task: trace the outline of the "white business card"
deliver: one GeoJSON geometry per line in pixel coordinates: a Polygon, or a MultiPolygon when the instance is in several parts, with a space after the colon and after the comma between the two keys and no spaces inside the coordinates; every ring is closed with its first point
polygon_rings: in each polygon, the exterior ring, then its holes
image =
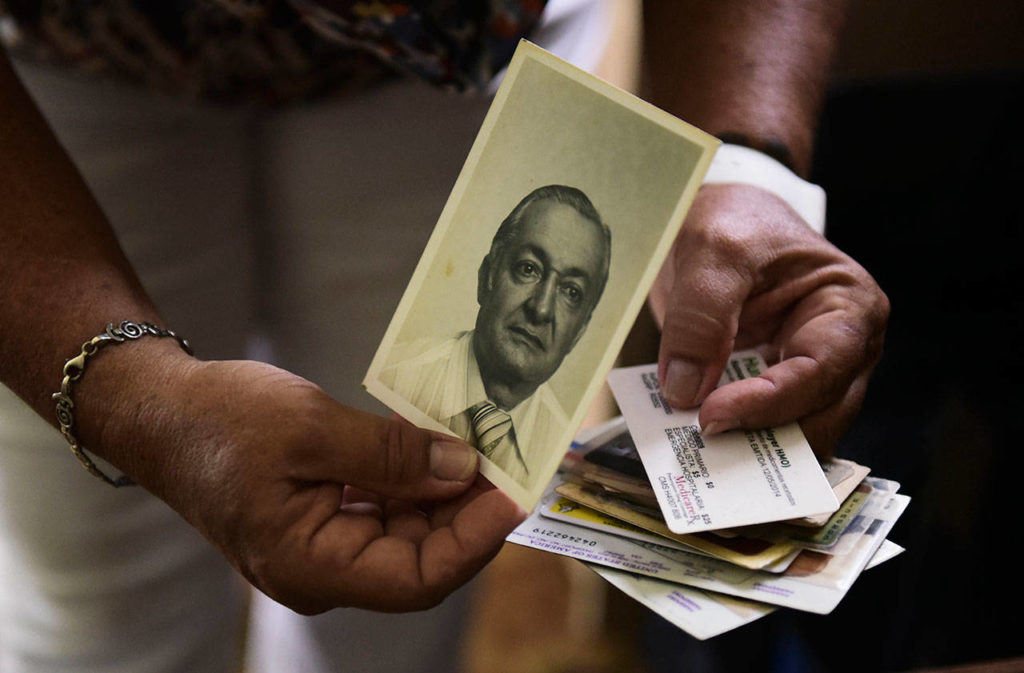
{"type": "MultiPolygon", "coordinates": [[[[633,439],[670,531],[681,534],[797,518],[835,511],[840,505],[827,479],[797,423],[756,431],[735,430],[705,437],[699,430],[698,409],[680,410],[672,408],[660,394],[656,364],[614,369],[607,379],[633,439]]],[[[754,350],[734,353],[719,384],[758,375],[767,366],[754,350]]]]}

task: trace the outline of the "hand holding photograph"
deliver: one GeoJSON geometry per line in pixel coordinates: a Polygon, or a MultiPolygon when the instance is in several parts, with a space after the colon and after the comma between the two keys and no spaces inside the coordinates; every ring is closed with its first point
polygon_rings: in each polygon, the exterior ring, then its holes
{"type": "Polygon", "coordinates": [[[454,434],[474,444],[481,452],[481,473],[526,509],[532,509],[543,493],[609,370],[679,229],[718,144],[717,139],[524,41],[518,48],[433,233],[363,382],[368,391],[397,413],[417,425],[454,434]]]}

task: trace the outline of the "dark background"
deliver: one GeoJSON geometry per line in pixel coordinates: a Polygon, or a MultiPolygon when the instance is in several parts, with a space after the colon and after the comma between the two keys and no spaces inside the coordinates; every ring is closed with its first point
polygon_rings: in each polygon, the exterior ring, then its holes
{"type": "Polygon", "coordinates": [[[913,501],[888,538],[908,548],[903,555],[862,575],[836,610],[828,617],[785,610],[702,644],[648,612],[641,633],[652,671],[862,671],[903,671],[1024,656],[1024,646],[1016,618],[1022,600],[1021,459],[1024,340],[1021,270],[1024,234],[1024,2],[927,3],[856,3],[821,123],[813,179],[828,193],[827,237],[873,273],[893,304],[885,351],[863,409],[836,452],[871,467],[875,475],[897,480],[913,501]]]}

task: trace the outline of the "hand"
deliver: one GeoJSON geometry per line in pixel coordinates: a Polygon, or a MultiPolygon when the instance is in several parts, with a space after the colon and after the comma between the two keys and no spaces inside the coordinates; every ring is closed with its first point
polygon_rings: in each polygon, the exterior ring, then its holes
{"type": "Polygon", "coordinates": [[[429,608],[472,577],[499,549],[506,536],[525,516],[523,510],[477,475],[477,454],[471,447],[450,437],[343,407],[309,382],[277,368],[253,362],[202,362],[175,356],[175,364],[152,376],[135,376],[132,380],[145,379],[149,398],[143,411],[118,416],[137,420],[107,422],[103,445],[120,447],[118,464],[139,482],[165,500],[198,529],[262,592],[301,613],[312,614],[343,605],[386,611],[402,611],[429,608]]]}
{"type": "Polygon", "coordinates": [[[865,269],[814,232],[781,199],[756,187],[732,184],[702,186],[651,294],[650,305],[662,332],[659,360],[659,375],[663,393],[671,405],[686,409],[700,404],[699,421],[707,433],[737,428],[757,429],[797,420],[818,456],[827,457],[861,406],[870,374],[880,357],[889,310],[888,299],[865,269]],[[715,388],[731,351],[756,347],[771,366],[760,376],[715,388]]]}

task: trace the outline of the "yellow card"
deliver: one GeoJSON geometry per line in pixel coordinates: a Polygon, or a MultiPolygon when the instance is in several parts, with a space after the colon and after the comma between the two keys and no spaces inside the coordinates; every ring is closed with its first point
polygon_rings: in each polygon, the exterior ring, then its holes
{"type": "Polygon", "coordinates": [[[739,536],[727,539],[706,533],[684,534],[673,534],[664,522],[631,508],[604,495],[591,492],[576,484],[564,483],[555,488],[555,492],[571,500],[665,538],[681,542],[700,551],[742,567],[752,569],[762,569],[792,552],[797,547],[790,543],[746,538],[739,536]]]}

